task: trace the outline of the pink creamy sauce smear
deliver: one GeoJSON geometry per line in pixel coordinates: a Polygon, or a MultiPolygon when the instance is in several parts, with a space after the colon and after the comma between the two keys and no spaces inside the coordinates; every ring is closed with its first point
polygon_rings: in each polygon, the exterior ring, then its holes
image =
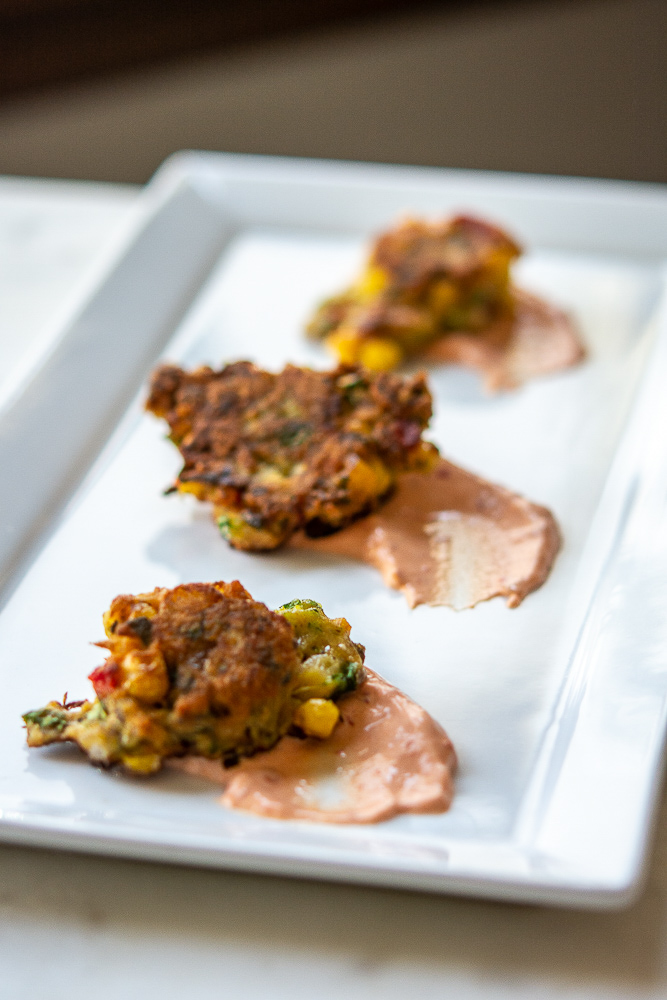
{"type": "Polygon", "coordinates": [[[428,713],[397,689],[369,669],[365,683],[338,702],[342,717],[328,740],[284,736],[275,747],[225,769],[220,762],[193,756],[169,760],[168,766],[221,784],[225,789],[221,801],[226,806],[273,818],[338,823],[375,823],[403,813],[436,813],[448,810],[454,793],[453,777],[456,767],[456,753],[446,733],[428,713]]]}
{"type": "Polygon", "coordinates": [[[535,296],[520,289],[514,289],[515,313],[509,333],[505,324],[492,327],[480,334],[456,332],[444,336],[434,343],[423,355],[426,360],[438,363],[458,364],[478,370],[483,378],[486,389],[492,392],[505,389],[514,389],[530,379],[570,367],[585,358],[585,351],[575,326],[566,313],[535,296]]]}
{"type": "Polygon", "coordinates": [[[403,473],[394,494],[378,511],[327,537],[312,539],[299,532],[290,542],[290,546],[361,560],[377,568],[388,586],[403,592],[410,606],[425,604],[463,609],[497,596],[507,597],[508,607],[515,607],[546,580],[560,546],[560,533],[553,515],[546,509],[441,459],[430,473],[403,473]]]}

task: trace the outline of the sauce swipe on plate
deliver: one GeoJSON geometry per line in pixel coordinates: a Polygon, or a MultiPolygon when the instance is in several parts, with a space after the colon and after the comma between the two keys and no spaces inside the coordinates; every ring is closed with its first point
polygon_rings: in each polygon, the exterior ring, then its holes
{"type": "Polygon", "coordinates": [[[401,475],[395,494],[377,511],[335,534],[317,540],[298,533],[290,542],[292,546],[360,559],[379,569],[387,585],[404,593],[411,608],[419,604],[446,605],[460,610],[497,596],[505,596],[509,607],[515,607],[546,580],[560,545],[560,534],[554,516],[546,509],[441,459],[430,473],[406,473],[401,475]]]}
{"type": "Polygon", "coordinates": [[[575,327],[567,314],[534,295],[519,289],[513,289],[515,313],[508,338],[506,320],[502,320],[482,333],[452,332],[438,339],[423,354],[424,359],[435,363],[460,364],[477,370],[483,376],[486,389],[492,392],[504,389],[515,389],[530,379],[562,370],[574,365],[585,357],[585,351],[575,327]]]}
{"type": "Polygon", "coordinates": [[[284,736],[275,747],[226,769],[219,762],[198,757],[173,758],[166,766],[223,784],[222,804],[273,818],[338,823],[368,823],[382,821],[404,812],[442,812],[448,809],[454,793],[453,777],[456,767],[456,753],[446,733],[428,713],[397,689],[369,669],[366,681],[355,691],[340,699],[341,719],[330,738],[322,740],[284,736]]]}

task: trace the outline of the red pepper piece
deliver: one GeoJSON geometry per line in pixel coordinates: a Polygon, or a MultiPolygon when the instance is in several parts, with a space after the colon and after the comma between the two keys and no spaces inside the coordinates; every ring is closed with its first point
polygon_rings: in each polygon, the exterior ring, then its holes
{"type": "Polygon", "coordinates": [[[96,693],[100,699],[118,687],[120,683],[119,666],[117,662],[111,658],[102,665],[94,669],[91,673],[88,678],[92,683],[96,693]]]}

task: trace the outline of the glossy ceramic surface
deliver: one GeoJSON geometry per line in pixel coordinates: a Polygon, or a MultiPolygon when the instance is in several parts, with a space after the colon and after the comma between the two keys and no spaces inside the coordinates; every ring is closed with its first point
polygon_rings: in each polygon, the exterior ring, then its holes
{"type": "Polygon", "coordinates": [[[523,899],[605,905],[627,901],[637,885],[663,749],[667,659],[665,652],[667,462],[663,454],[667,349],[660,223],[667,218],[667,195],[637,186],[190,154],[168,163],[148,191],[143,217],[96,290],[73,312],[51,354],[0,420],[0,451],[13,476],[0,487],[15,535],[0,555],[6,583],[0,625],[0,667],[5,695],[0,711],[0,837],[114,853],[523,899]],[[431,435],[448,458],[552,508],[566,540],[550,579],[516,611],[497,600],[461,614],[442,607],[409,610],[401,596],[386,589],[373,569],[286,551],[262,557],[232,551],[220,540],[205,507],[161,494],[180,464],[159,423],[143,414],[136,399],[77,491],[76,483],[159,354],[187,365],[249,357],[273,369],[288,361],[325,366],[328,359],[300,333],[312,304],[353,275],[368,236],[404,211],[442,213],[460,207],[492,216],[529,244],[516,280],[573,312],[591,354],[584,365],[499,397],[485,398],[476,377],[450,368],[430,372],[437,405],[431,435]],[[67,691],[74,698],[89,692],[85,676],[100,658],[89,642],[101,637],[101,613],[115,594],[190,580],[240,578],[255,596],[273,607],[299,595],[316,598],[330,615],[345,614],[368,651],[368,663],[426,707],[448,729],[461,758],[458,793],[451,811],[443,816],[408,816],[371,827],[330,827],[269,821],[223,810],[210,786],[170,773],[145,782],[91,769],[75,750],[26,751],[19,714],[67,691]],[[26,555],[37,526],[50,524],[35,558],[26,555]],[[50,515],[59,498],[73,497],[58,518],[50,515]]]}

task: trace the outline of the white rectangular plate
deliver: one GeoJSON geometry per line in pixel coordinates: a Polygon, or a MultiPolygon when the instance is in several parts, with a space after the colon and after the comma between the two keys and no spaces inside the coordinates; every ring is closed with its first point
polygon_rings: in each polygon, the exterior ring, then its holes
{"type": "Polygon", "coordinates": [[[5,605],[0,616],[0,838],[133,856],[517,899],[599,906],[627,903],[638,885],[661,767],[667,686],[667,539],[665,535],[667,338],[662,262],[667,255],[667,195],[661,189],[629,185],[187,153],[168,162],[146,193],[145,218],[100,286],[64,327],[57,346],[17,401],[0,416],[0,499],[13,532],[0,552],[5,605]],[[546,585],[512,612],[498,599],[466,612],[424,607],[412,611],[370,568],[304,553],[248,554],[231,550],[219,537],[207,510],[190,498],[161,496],[179,468],[179,456],[137,400],[118,418],[160,354],[188,366],[248,358],[275,370],[288,361],[326,367],[326,356],[302,337],[303,321],[319,298],[339,288],[356,272],[368,236],[406,211],[442,215],[459,208],[477,212],[510,227],[529,247],[516,279],[573,312],[591,353],[585,365],[490,399],[469,372],[439,369],[430,372],[437,407],[431,435],[448,458],[552,508],[563,530],[564,548],[546,585]],[[27,751],[19,714],[67,691],[74,698],[90,693],[85,676],[101,659],[89,642],[101,637],[101,614],[114,595],[189,581],[237,578],[271,607],[298,596],[319,599],[329,615],[347,617],[372,666],[425,707],[449,731],[462,762],[453,808],[442,816],[403,816],[375,826],[337,826],[271,821],[223,809],[210,785],[169,772],[146,781],[94,770],[73,747],[27,751]],[[78,489],[74,488],[96,452],[99,456],[78,489]]]}

